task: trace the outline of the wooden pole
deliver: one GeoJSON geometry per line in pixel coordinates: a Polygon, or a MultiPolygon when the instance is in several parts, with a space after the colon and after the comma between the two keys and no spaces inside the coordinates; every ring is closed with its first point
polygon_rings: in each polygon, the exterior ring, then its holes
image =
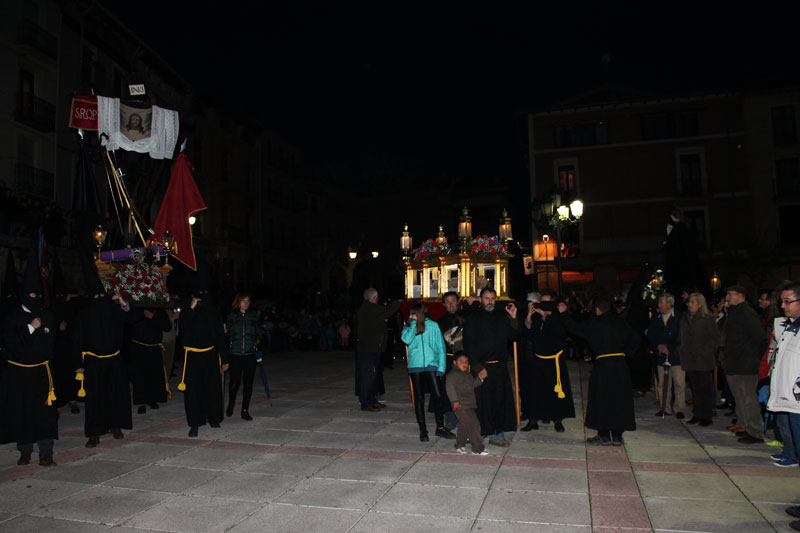
{"type": "MultiPolygon", "coordinates": [[[[413,384],[410,374],[408,375],[410,391],[411,395],[412,407],[415,411],[415,398],[413,384]]],[[[406,344],[405,348],[405,352],[407,365],[408,367],[409,359],[408,351],[408,347],[406,344]]]]}
{"type": "Polygon", "coordinates": [[[518,343],[515,341],[513,344],[514,364],[515,382],[515,390],[516,412],[516,420],[517,426],[518,428],[521,424],[520,397],[519,388],[518,356],[518,343]]]}

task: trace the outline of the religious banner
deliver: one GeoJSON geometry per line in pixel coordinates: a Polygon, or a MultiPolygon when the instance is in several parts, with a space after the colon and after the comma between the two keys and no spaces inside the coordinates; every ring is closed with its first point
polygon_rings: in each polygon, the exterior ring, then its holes
{"type": "Polygon", "coordinates": [[[97,101],[98,130],[101,145],[110,151],[120,149],[148,154],[155,159],[171,159],[176,145],[179,132],[179,112],[155,106],[143,108],[122,104],[118,98],[109,98],[98,96],[97,101]]]}
{"type": "Polygon", "coordinates": [[[98,102],[96,97],[92,96],[85,96],[79,95],[72,98],[69,126],[76,129],[93,130],[98,130],[98,102]]]}

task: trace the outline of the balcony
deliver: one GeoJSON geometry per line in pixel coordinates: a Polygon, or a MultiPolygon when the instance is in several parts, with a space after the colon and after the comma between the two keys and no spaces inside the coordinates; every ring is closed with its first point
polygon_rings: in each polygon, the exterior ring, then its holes
{"type": "Polygon", "coordinates": [[[19,122],[32,127],[43,132],[53,132],[55,124],[55,106],[44,100],[35,96],[30,93],[21,92],[17,94],[17,104],[15,112],[15,119],[19,122]]]}
{"type": "Polygon", "coordinates": [[[43,29],[37,24],[28,20],[20,20],[17,24],[17,35],[16,44],[22,47],[29,48],[44,55],[53,60],[57,59],[58,53],[58,39],[43,29]]]}
{"type": "Polygon", "coordinates": [[[31,165],[20,163],[14,164],[14,190],[25,193],[49,199],[54,198],[54,174],[35,167],[31,165]]]}

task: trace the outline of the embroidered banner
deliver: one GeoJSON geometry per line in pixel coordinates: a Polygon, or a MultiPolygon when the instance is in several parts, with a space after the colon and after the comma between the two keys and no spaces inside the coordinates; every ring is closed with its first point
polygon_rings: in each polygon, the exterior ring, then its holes
{"type": "Polygon", "coordinates": [[[83,96],[79,95],[72,98],[69,127],[87,130],[98,130],[98,117],[97,98],[92,96],[83,96]]]}

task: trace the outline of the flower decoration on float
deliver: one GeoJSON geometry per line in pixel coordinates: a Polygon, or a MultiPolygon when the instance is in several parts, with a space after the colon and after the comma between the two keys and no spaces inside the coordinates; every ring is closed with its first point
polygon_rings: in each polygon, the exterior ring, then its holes
{"type": "Polygon", "coordinates": [[[166,281],[156,260],[148,261],[146,255],[141,249],[137,249],[131,256],[131,261],[114,271],[113,275],[102,279],[103,286],[107,291],[140,304],[161,304],[169,302],[170,298],[166,285],[166,281]]]}
{"type": "Polygon", "coordinates": [[[417,248],[413,250],[413,259],[417,260],[426,261],[431,260],[437,257],[447,255],[451,253],[452,249],[445,243],[438,242],[437,239],[430,238],[425,241],[417,248]]]}
{"type": "Polygon", "coordinates": [[[468,249],[470,254],[482,257],[497,255],[504,256],[508,254],[508,249],[505,243],[501,242],[498,236],[489,236],[485,234],[473,239],[468,249]]]}

